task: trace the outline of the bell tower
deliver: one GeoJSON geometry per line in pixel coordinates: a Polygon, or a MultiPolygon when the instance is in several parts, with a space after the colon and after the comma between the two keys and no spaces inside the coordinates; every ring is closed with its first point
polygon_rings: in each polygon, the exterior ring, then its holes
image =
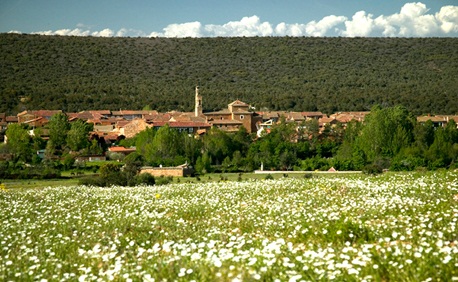
{"type": "Polygon", "coordinates": [[[199,93],[199,87],[200,86],[196,85],[195,90],[195,116],[197,117],[201,115],[202,113],[202,97],[199,93]]]}

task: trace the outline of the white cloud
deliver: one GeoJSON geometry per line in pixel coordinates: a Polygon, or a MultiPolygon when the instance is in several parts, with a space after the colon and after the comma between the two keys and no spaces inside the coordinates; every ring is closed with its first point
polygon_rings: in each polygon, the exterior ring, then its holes
{"type": "Polygon", "coordinates": [[[110,29],[107,28],[101,31],[92,32],[91,34],[92,36],[101,37],[112,37],[114,34],[114,32],[110,29]]]}
{"type": "Polygon", "coordinates": [[[201,23],[199,22],[188,22],[190,23],[174,24],[168,25],[165,29],[164,27],[164,31],[165,32],[161,33],[154,32],[150,34],[150,37],[198,37],[202,36],[201,31],[201,23]]]}
{"type": "Polygon", "coordinates": [[[123,28],[118,31],[117,31],[115,36],[118,37],[125,37],[129,36],[136,37],[144,37],[147,35],[142,31],[140,30],[123,28]]]}
{"type": "MultiPolygon", "coordinates": [[[[210,37],[223,36],[227,37],[246,36],[342,36],[353,37],[357,36],[366,37],[370,36],[375,37],[401,37],[458,36],[458,6],[443,6],[439,12],[434,14],[430,12],[426,5],[420,2],[412,2],[404,5],[399,12],[391,15],[381,15],[376,17],[372,14],[365,11],[358,11],[350,19],[344,16],[331,15],[325,17],[318,21],[313,21],[306,23],[280,23],[275,26],[268,22],[264,22],[257,16],[244,17],[238,21],[231,21],[221,25],[210,24],[204,25],[197,21],[193,22],[170,24],[160,32],[151,32],[148,37],[210,37]]],[[[50,35],[97,36],[109,37],[138,36],[146,36],[145,31],[123,28],[117,31],[106,28],[100,31],[92,31],[91,27],[80,23],[76,29],[64,29],[53,31],[43,31],[35,33],[50,35]]],[[[19,31],[10,31],[19,33],[19,31]]]]}
{"type": "Polygon", "coordinates": [[[353,17],[351,21],[346,21],[345,24],[346,29],[341,31],[343,36],[379,36],[402,37],[417,37],[440,36],[458,36],[458,6],[444,6],[437,14],[428,14],[429,10],[424,3],[416,2],[418,3],[407,3],[401,9],[399,13],[386,16],[382,15],[374,19],[372,14],[367,14],[363,11],[357,12],[353,17]]]}
{"type": "Polygon", "coordinates": [[[232,21],[222,25],[208,25],[202,26],[199,22],[180,24],[173,24],[166,27],[163,33],[152,33],[151,36],[180,37],[193,36],[191,37],[206,36],[210,37],[219,36],[332,36],[337,35],[341,36],[354,37],[358,36],[363,37],[374,36],[397,37],[458,36],[458,6],[444,6],[437,14],[428,14],[429,10],[424,3],[417,2],[405,4],[398,13],[386,16],[382,14],[375,19],[373,14],[362,11],[356,12],[350,20],[344,16],[329,15],[318,21],[312,21],[308,23],[296,23],[290,24],[283,22],[274,27],[268,22],[262,22],[258,16],[245,17],[238,21],[232,21]]]}
{"type": "Polygon", "coordinates": [[[423,3],[417,2],[419,3],[406,3],[401,9],[399,13],[388,16],[381,16],[376,19],[377,28],[383,30],[383,35],[388,36],[427,36],[440,35],[439,22],[434,15],[426,14],[429,10],[423,3]]]}
{"type": "Polygon", "coordinates": [[[339,16],[331,15],[332,16],[327,16],[318,22],[313,21],[307,24],[306,29],[307,35],[320,37],[322,36],[326,36],[330,30],[331,30],[340,24],[346,21],[348,19],[347,18],[343,16],[339,16]]]}
{"type": "Polygon", "coordinates": [[[206,25],[204,28],[206,35],[211,36],[271,36],[273,33],[273,29],[270,23],[266,22],[261,22],[258,16],[254,15],[254,16],[242,18],[240,21],[232,21],[227,23],[223,25],[206,25]]]}
{"type": "Polygon", "coordinates": [[[441,31],[447,34],[448,33],[458,33],[458,6],[445,6],[440,9],[442,10],[436,14],[436,18],[440,23],[441,31]]]}
{"type": "Polygon", "coordinates": [[[64,30],[60,30],[56,31],[56,34],[58,35],[62,35],[79,36],[85,36],[89,35],[89,31],[85,30],[78,29],[70,30],[66,29],[64,30]]]}
{"type": "Polygon", "coordinates": [[[362,11],[360,11],[354,14],[351,21],[345,21],[345,25],[346,29],[341,33],[345,36],[354,37],[358,36],[362,37],[370,35],[374,27],[374,24],[373,15],[371,14],[366,15],[366,12],[362,11]]]}

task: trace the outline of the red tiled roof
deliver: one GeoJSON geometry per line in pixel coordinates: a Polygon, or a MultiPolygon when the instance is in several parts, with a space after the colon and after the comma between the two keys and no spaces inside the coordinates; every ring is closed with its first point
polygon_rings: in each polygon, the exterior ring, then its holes
{"type": "Polygon", "coordinates": [[[431,120],[433,122],[445,122],[446,120],[446,118],[439,116],[419,116],[421,117],[417,117],[417,121],[420,122],[425,122],[429,120],[431,120]]]}
{"type": "Polygon", "coordinates": [[[334,121],[336,120],[333,118],[323,117],[325,118],[320,118],[319,121],[320,124],[329,123],[333,122],[334,121]]]}
{"type": "Polygon", "coordinates": [[[227,109],[223,109],[223,110],[212,112],[207,112],[203,114],[205,115],[220,115],[222,114],[229,115],[232,113],[227,109]]]}
{"type": "Polygon", "coordinates": [[[77,117],[79,113],[76,113],[72,112],[70,113],[66,113],[70,120],[71,117],[72,118],[77,117]]]}
{"type": "Polygon", "coordinates": [[[38,121],[43,119],[43,117],[41,116],[34,119],[25,121],[23,122],[25,123],[30,123],[38,121]]]}
{"type": "Polygon", "coordinates": [[[158,127],[164,126],[168,123],[169,127],[179,127],[183,128],[185,127],[189,128],[200,127],[198,128],[207,127],[207,128],[211,127],[211,125],[207,123],[197,122],[167,122],[160,121],[156,122],[153,122],[153,126],[158,127]]]}
{"type": "Polygon", "coordinates": [[[106,115],[111,115],[111,111],[109,110],[92,110],[88,112],[92,113],[90,114],[106,115]]]}
{"type": "Polygon", "coordinates": [[[290,119],[299,120],[303,120],[305,119],[303,115],[299,112],[290,112],[289,114],[288,112],[287,118],[290,119]]]}
{"type": "Polygon", "coordinates": [[[50,117],[54,115],[55,114],[62,113],[62,110],[38,110],[36,111],[31,111],[32,114],[38,117],[50,117]]]}
{"type": "Polygon", "coordinates": [[[205,124],[206,120],[206,117],[202,116],[194,116],[189,118],[192,120],[190,121],[195,122],[204,122],[205,124]]]}
{"type": "MultiPolygon", "coordinates": [[[[84,120],[94,119],[95,117],[93,113],[87,112],[84,111],[84,112],[77,113],[76,116],[78,118],[84,120]]],[[[100,117],[101,115],[99,114],[95,114],[100,117]]]]}
{"type": "Polygon", "coordinates": [[[6,116],[5,120],[7,121],[5,122],[18,122],[18,117],[16,116],[6,116]]]}
{"type": "Polygon", "coordinates": [[[116,124],[117,127],[123,127],[131,122],[132,121],[128,121],[122,120],[124,121],[118,121],[116,124]]]}
{"type": "Polygon", "coordinates": [[[137,150],[134,148],[127,148],[120,146],[112,146],[114,147],[109,147],[108,150],[112,152],[134,152],[137,150]]]}
{"type": "Polygon", "coordinates": [[[147,121],[153,121],[151,122],[158,121],[169,121],[171,117],[171,115],[169,114],[152,114],[154,115],[149,114],[148,115],[144,115],[144,119],[147,121]]]}
{"type": "Polygon", "coordinates": [[[210,121],[208,122],[212,124],[225,125],[240,125],[244,124],[240,121],[236,120],[212,120],[214,121],[210,121]]]}
{"type": "Polygon", "coordinates": [[[115,116],[130,115],[145,115],[149,114],[149,111],[145,111],[131,110],[121,110],[119,111],[112,111],[112,113],[111,114],[115,116]]]}
{"type": "Polygon", "coordinates": [[[249,106],[249,105],[237,99],[238,100],[236,100],[228,105],[232,106],[249,106]]]}
{"type": "Polygon", "coordinates": [[[353,120],[357,120],[359,119],[354,117],[356,116],[345,114],[341,114],[333,117],[338,121],[342,123],[347,123],[353,120]]]}
{"type": "Polygon", "coordinates": [[[325,115],[321,112],[302,112],[301,114],[306,117],[320,117],[325,115]]]}

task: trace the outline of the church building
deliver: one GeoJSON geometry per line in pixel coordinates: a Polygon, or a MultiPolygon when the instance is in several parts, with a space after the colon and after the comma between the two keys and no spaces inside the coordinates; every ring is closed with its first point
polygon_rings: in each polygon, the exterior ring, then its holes
{"type": "Polygon", "coordinates": [[[249,111],[250,105],[247,104],[239,100],[237,100],[229,104],[227,109],[223,109],[219,111],[203,113],[202,108],[202,95],[200,95],[198,86],[196,86],[195,99],[195,117],[200,116],[203,114],[206,118],[207,123],[224,131],[229,132],[236,132],[243,126],[249,133],[256,132],[256,123],[262,121],[262,118],[253,112],[249,111]]]}

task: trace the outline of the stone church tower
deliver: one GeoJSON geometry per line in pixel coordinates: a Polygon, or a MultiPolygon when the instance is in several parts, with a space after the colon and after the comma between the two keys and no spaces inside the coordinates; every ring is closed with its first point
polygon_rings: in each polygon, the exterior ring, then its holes
{"type": "Polygon", "coordinates": [[[203,111],[202,110],[202,97],[199,93],[199,86],[197,85],[195,89],[195,116],[197,117],[201,115],[202,115],[203,111]]]}

